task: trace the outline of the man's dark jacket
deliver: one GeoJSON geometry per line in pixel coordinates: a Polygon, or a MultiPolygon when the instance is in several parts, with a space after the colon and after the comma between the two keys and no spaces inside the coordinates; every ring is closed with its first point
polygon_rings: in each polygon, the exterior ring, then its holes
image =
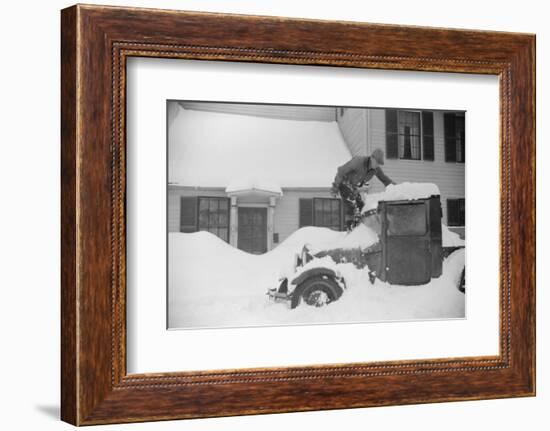
{"type": "Polygon", "coordinates": [[[361,187],[367,182],[375,176],[386,186],[394,183],[388,176],[384,174],[383,170],[378,165],[375,169],[371,167],[371,156],[354,156],[351,160],[338,168],[336,176],[334,180],[334,186],[337,187],[344,181],[348,182],[355,187],[361,187]]]}

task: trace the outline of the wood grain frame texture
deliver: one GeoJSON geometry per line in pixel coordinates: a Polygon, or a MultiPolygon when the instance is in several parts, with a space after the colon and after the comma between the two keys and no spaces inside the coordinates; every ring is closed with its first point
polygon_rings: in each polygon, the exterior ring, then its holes
{"type": "Polygon", "coordinates": [[[61,132],[62,243],[61,416],[64,421],[80,425],[330,409],[525,396],[535,395],[535,35],[414,27],[143,9],[77,5],[62,11],[61,40],[62,55],[61,132]],[[404,70],[492,74],[500,77],[501,214],[500,221],[500,354],[494,357],[471,357],[372,363],[130,375],[126,374],[125,327],[125,109],[126,59],[130,56],[404,70]]]}

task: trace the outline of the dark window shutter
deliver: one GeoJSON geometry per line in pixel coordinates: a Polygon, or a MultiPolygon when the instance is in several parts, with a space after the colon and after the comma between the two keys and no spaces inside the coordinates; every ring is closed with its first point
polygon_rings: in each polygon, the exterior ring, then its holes
{"type": "Polygon", "coordinates": [[[309,226],[313,226],[313,199],[301,198],[299,201],[299,227],[309,226]]]}
{"type": "Polygon", "coordinates": [[[460,225],[459,214],[459,200],[455,199],[447,199],[447,222],[448,226],[458,226],[460,225]]]}
{"type": "Polygon", "coordinates": [[[398,158],[398,129],[397,110],[393,109],[386,109],[386,157],[389,159],[394,159],[398,158]]]}
{"type": "Polygon", "coordinates": [[[402,158],[407,159],[412,159],[412,155],[411,140],[410,126],[404,126],[403,143],[403,153],[402,158]]]}
{"type": "Polygon", "coordinates": [[[425,160],[434,161],[434,135],[433,112],[427,111],[422,111],[422,131],[423,153],[423,159],[425,160]]]}
{"type": "Polygon", "coordinates": [[[181,197],[180,204],[180,231],[188,233],[197,231],[197,197],[181,197]]]}
{"type": "Polygon", "coordinates": [[[456,131],[455,114],[451,113],[445,113],[444,116],[444,125],[445,147],[445,162],[456,162],[456,131]]]}

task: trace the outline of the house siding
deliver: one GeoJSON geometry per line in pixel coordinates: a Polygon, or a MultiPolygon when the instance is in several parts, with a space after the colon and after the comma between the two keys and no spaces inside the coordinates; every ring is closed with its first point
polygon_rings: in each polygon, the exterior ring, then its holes
{"type": "MultiPolygon", "coordinates": [[[[385,159],[384,172],[397,183],[406,182],[433,182],[440,188],[444,223],[447,223],[447,198],[465,198],[465,163],[445,162],[443,112],[434,111],[434,161],[391,159],[385,159]]],[[[381,148],[385,150],[386,143],[385,118],[385,109],[370,109],[368,117],[368,137],[366,151],[369,155],[376,148],[381,148]]],[[[383,190],[384,186],[377,180],[372,180],[370,192],[378,192],[383,190]]],[[[463,235],[463,229],[454,229],[463,235]]]]}
{"type": "Polygon", "coordinates": [[[339,127],[351,153],[354,155],[359,155],[363,156],[367,155],[367,125],[366,123],[368,110],[360,108],[343,108],[343,113],[342,115],[338,109],[337,114],[337,122],[339,127]]]}

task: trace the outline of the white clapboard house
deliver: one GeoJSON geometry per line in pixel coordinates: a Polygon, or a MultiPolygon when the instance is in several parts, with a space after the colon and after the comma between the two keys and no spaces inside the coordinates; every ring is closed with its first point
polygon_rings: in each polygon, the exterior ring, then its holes
{"type": "MultiPolygon", "coordinates": [[[[355,155],[368,155],[376,146],[386,151],[385,172],[397,183],[407,181],[436,183],[441,190],[444,221],[463,235],[464,227],[464,114],[452,112],[305,106],[232,104],[172,101],[168,103],[168,228],[170,232],[208,231],[244,251],[260,254],[272,249],[300,227],[314,225],[340,230],[344,228],[342,203],[331,196],[330,189],[337,168],[355,155]]],[[[368,190],[375,192],[384,188],[375,177],[368,190]]]]}

